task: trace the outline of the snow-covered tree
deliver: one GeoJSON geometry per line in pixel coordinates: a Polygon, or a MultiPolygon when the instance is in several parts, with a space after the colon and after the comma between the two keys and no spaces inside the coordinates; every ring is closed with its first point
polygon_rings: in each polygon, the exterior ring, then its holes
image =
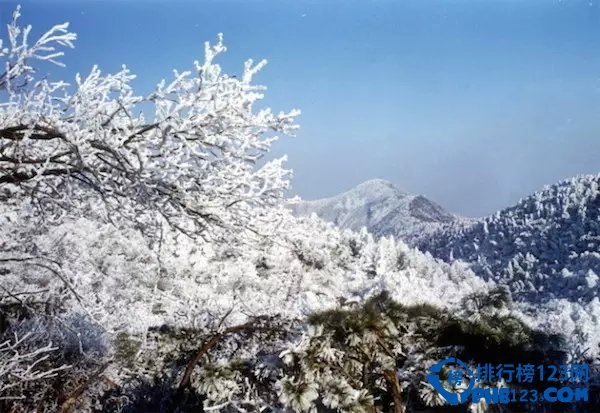
{"type": "Polygon", "coordinates": [[[62,48],[73,48],[76,37],[65,24],[55,26],[35,41],[30,40],[31,26],[19,27],[18,20],[20,12],[17,8],[8,29],[8,42],[1,43],[0,54],[5,72],[0,75],[0,85],[5,98],[0,110],[0,186],[10,186],[14,200],[28,197],[45,219],[57,218],[67,208],[93,209],[107,219],[121,217],[134,221],[143,228],[161,219],[189,236],[216,236],[215,227],[227,232],[243,230],[258,231],[262,208],[278,204],[288,186],[289,172],[282,167],[283,158],[261,163],[262,158],[276,138],[271,132],[289,133],[294,131],[293,119],[299,112],[274,114],[268,109],[256,110],[255,105],[263,96],[261,87],[252,84],[253,76],[267,63],[247,61],[240,78],[223,74],[215,58],[226,50],[221,35],[215,45],[206,44],[204,62],[195,62],[191,70],[174,71],[172,80],[162,80],[153,92],[146,96],[137,96],[130,84],[135,77],[126,67],[114,74],[103,74],[97,66],[86,75],[77,75],[74,84],[48,80],[35,69],[35,62],[44,60],[61,66],[62,48]]]}
{"type": "MultiPolygon", "coordinates": [[[[267,63],[247,61],[240,77],[225,75],[214,59],[226,50],[220,34],[216,45],[205,44],[203,62],[195,62],[190,70],[173,72],[172,80],[162,80],[151,94],[139,97],[130,86],[135,76],[125,67],[115,74],[105,74],[96,66],[86,75],[77,75],[72,83],[46,77],[39,67],[48,64],[62,66],[63,49],[73,48],[77,35],[68,31],[68,23],[55,26],[36,39],[31,39],[32,27],[19,25],[20,11],[17,7],[8,26],[8,38],[0,41],[0,58],[3,70],[0,74],[0,184],[3,226],[0,260],[2,310],[11,305],[24,311],[19,315],[1,314],[0,334],[9,334],[22,319],[44,320],[49,316],[65,325],[68,317],[85,315],[109,335],[122,329],[142,333],[152,324],[164,322],[158,315],[175,302],[182,307],[202,294],[197,282],[191,290],[189,280],[166,278],[166,267],[182,248],[202,250],[205,241],[241,246],[267,238],[265,229],[276,224],[290,174],[283,166],[285,159],[263,160],[279,133],[290,134],[295,130],[294,119],[298,111],[275,114],[269,109],[255,109],[265,89],[252,83],[254,75],[267,63]],[[194,241],[180,242],[182,235],[194,241]],[[129,318],[137,313],[137,324],[129,318]]],[[[64,351],[65,337],[53,344],[33,340],[41,346],[14,354],[36,328],[3,341],[0,360],[1,380],[12,380],[2,388],[22,390],[15,378],[28,383],[53,377],[63,367],[41,362],[51,350],[64,351]]],[[[197,321],[198,313],[180,315],[192,325],[213,323],[197,321]]],[[[207,306],[208,300],[197,301],[196,305],[207,306]]]]}

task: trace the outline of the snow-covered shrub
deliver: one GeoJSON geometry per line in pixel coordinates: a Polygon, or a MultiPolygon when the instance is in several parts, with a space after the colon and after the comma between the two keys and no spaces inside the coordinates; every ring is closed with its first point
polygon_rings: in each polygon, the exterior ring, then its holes
{"type": "Polygon", "coordinates": [[[87,316],[71,314],[68,318],[46,315],[36,315],[20,320],[11,320],[10,324],[0,336],[0,410],[6,409],[17,412],[26,412],[41,409],[45,411],[55,411],[70,402],[81,386],[92,387],[95,376],[104,369],[107,353],[104,332],[100,327],[91,323],[87,316]]]}
{"type": "Polygon", "coordinates": [[[424,383],[427,370],[437,361],[450,357],[457,357],[473,365],[483,360],[490,362],[504,362],[503,358],[509,353],[512,361],[527,363],[562,362],[564,355],[561,340],[531,329],[515,316],[487,313],[475,321],[462,316],[449,314],[439,308],[429,305],[406,306],[396,302],[385,293],[371,297],[366,301],[314,314],[308,320],[308,330],[300,341],[281,355],[286,365],[285,375],[281,382],[281,401],[295,411],[305,411],[331,409],[344,412],[395,411],[412,411],[445,403],[424,383]]]}

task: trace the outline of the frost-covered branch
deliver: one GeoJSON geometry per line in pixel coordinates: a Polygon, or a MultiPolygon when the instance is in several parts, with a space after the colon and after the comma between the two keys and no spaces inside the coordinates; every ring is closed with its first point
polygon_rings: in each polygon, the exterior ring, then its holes
{"type": "Polygon", "coordinates": [[[230,334],[247,333],[260,329],[265,329],[269,328],[268,322],[271,318],[266,316],[261,316],[239,325],[229,327],[217,332],[208,338],[197,351],[187,365],[178,388],[182,389],[186,387],[190,384],[191,376],[195,367],[200,361],[211,349],[217,345],[222,338],[230,334]]]}
{"type": "Polygon", "coordinates": [[[13,185],[21,196],[29,196],[40,211],[51,217],[68,208],[87,208],[101,200],[103,208],[93,208],[97,214],[104,214],[107,220],[118,216],[133,221],[143,229],[161,219],[188,236],[216,236],[210,228],[237,232],[253,227],[250,223],[265,217],[264,208],[279,204],[288,186],[289,171],[283,169],[284,158],[258,164],[276,138],[275,133],[291,134],[296,128],[293,122],[298,111],[275,114],[268,109],[255,110],[254,106],[262,97],[264,88],[252,84],[253,77],[267,62],[246,62],[241,78],[224,75],[214,59],[226,50],[221,35],[215,45],[206,44],[204,62],[195,62],[193,70],[174,71],[172,81],[162,80],[150,96],[142,97],[133,92],[131,83],[135,76],[126,67],[114,74],[104,74],[95,66],[87,76],[77,75],[74,85],[38,78],[31,61],[49,61],[56,64],[63,53],[58,47],[73,47],[75,35],[67,31],[67,24],[56,26],[31,45],[27,42],[31,28],[17,26],[18,8],[9,27],[9,42],[0,55],[5,62],[6,73],[2,76],[8,98],[0,107],[0,185],[13,185]],[[10,86],[19,78],[27,79],[18,88],[10,86]]]}
{"type": "Polygon", "coordinates": [[[50,344],[34,349],[29,349],[26,345],[30,335],[26,334],[20,337],[16,333],[12,340],[7,340],[0,344],[0,400],[24,397],[19,395],[13,395],[12,390],[21,386],[27,383],[38,381],[54,377],[60,372],[68,368],[66,365],[52,368],[46,368],[42,365],[48,358],[50,353],[58,349],[50,344]]]}
{"type": "Polygon", "coordinates": [[[3,61],[4,71],[0,76],[0,90],[5,89],[14,92],[14,88],[25,85],[34,78],[34,67],[30,65],[32,60],[47,61],[59,66],[65,66],[59,59],[65,54],[59,48],[73,48],[76,34],[68,31],[68,23],[56,25],[41,36],[38,40],[31,44],[29,37],[32,29],[30,25],[23,27],[19,26],[20,6],[14,11],[12,20],[8,26],[8,48],[0,39],[0,57],[3,61]]]}

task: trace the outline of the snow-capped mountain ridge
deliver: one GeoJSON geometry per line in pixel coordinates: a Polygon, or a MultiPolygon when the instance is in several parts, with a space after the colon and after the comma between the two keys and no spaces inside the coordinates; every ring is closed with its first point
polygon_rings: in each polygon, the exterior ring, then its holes
{"type": "Polygon", "coordinates": [[[435,231],[443,224],[463,220],[458,217],[447,212],[440,206],[421,195],[410,194],[399,189],[390,182],[382,179],[374,179],[362,183],[354,188],[341,194],[328,198],[312,201],[301,201],[290,206],[296,215],[303,216],[315,213],[320,217],[342,228],[347,228],[358,231],[364,226],[370,232],[377,236],[385,236],[392,235],[410,243],[414,241],[417,236],[435,231]]]}
{"type": "Polygon", "coordinates": [[[568,332],[579,335],[572,341],[581,340],[588,343],[592,352],[598,352],[600,310],[600,174],[579,176],[550,185],[509,207],[483,218],[469,219],[448,214],[452,219],[438,219],[433,222],[415,218],[409,207],[420,197],[402,192],[386,181],[369,181],[350,191],[332,198],[301,203],[296,207],[296,213],[301,215],[313,212],[341,227],[355,229],[364,226],[376,236],[395,235],[423,251],[449,263],[466,262],[479,277],[508,287],[518,309],[528,316],[532,324],[557,332],[568,332]]]}
{"type": "Polygon", "coordinates": [[[469,219],[450,214],[423,196],[403,192],[387,181],[379,179],[367,181],[340,195],[316,201],[305,201],[292,206],[297,216],[314,213],[340,227],[358,230],[364,227],[375,236],[393,235],[447,262],[461,260],[470,263],[478,276],[508,285],[517,299],[536,302],[554,299],[588,302],[599,295],[600,253],[600,175],[584,175],[545,186],[542,190],[520,200],[517,204],[483,218],[469,219]]]}

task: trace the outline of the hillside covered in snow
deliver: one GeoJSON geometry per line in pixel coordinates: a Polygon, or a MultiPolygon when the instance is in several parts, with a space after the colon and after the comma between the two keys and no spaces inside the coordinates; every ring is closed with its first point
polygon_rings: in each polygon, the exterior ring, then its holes
{"type": "Polygon", "coordinates": [[[592,352],[598,352],[600,309],[599,294],[600,250],[600,175],[587,175],[559,182],[529,196],[513,206],[481,219],[465,219],[445,213],[442,208],[427,201],[425,211],[432,211],[430,205],[434,205],[435,214],[429,214],[427,220],[422,219],[423,213],[414,214],[416,207],[413,201],[424,198],[401,192],[390,183],[380,180],[368,181],[343,194],[322,200],[301,202],[293,208],[297,215],[313,213],[344,228],[365,228],[376,236],[395,235],[421,250],[449,263],[460,261],[467,263],[476,275],[483,279],[508,288],[519,309],[530,318],[532,323],[554,331],[569,331],[577,335],[589,345],[592,352]]]}
{"type": "Polygon", "coordinates": [[[598,299],[600,266],[600,175],[588,175],[569,179],[547,187],[523,199],[517,204],[484,218],[468,223],[447,225],[419,242],[418,247],[446,261],[462,260],[471,263],[474,271],[483,277],[510,286],[515,297],[530,301],[544,301],[554,298],[563,298],[584,303],[598,299]]]}
{"type": "Polygon", "coordinates": [[[510,286],[515,298],[527,301],[541,301],[557,298],[566,298],[574,301],[589,302],[598,296],[600,265],[600,175],[587,175],[559,182],[525,198],[515,205],[481,219],[466,219],[445,212],[442,208],[423,197],[404,193],[387,181],[375,180],[368,181],[343,194],[317,201],[301,201],[291,206],[294,213],[301,216],[313,213],[339,227],[359,230],[364,227],[376,237],[392,235],[447,262],[459,260],[469,263],[477,274],[486,279],[510,286]]]}

